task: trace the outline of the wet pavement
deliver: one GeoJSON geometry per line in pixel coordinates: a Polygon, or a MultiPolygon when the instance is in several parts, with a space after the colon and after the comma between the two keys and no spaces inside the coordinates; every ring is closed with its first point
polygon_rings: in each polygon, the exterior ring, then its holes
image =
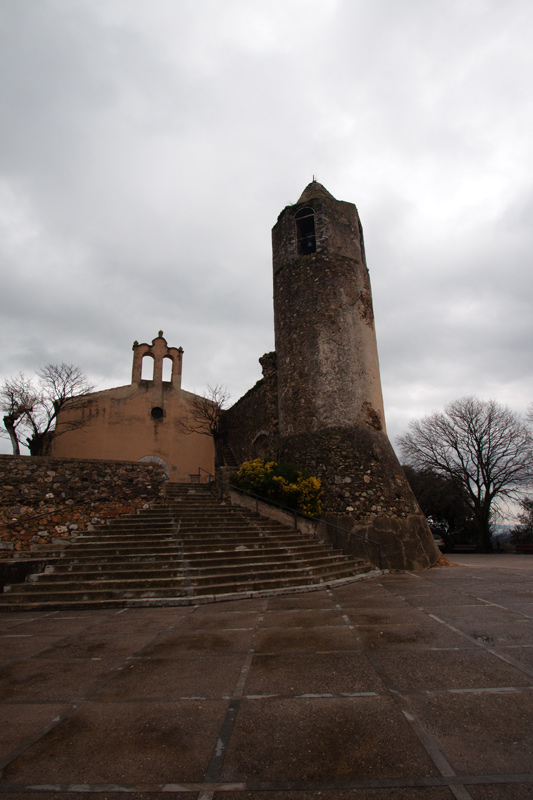
{"type": "Polygon", "coordinates": [[[454,559],[460,566],[415,574],[391,574],[334,589],[187,607],[1,614],[0,625],[0,791],[10,800],[116,798],[126,790],[131,800],[163,800],[173,795],[183,800],[297,800],[355,798],[362,800],[448,800],[519,800],[533,798],[533,556],[460,556],[454,559]]]}

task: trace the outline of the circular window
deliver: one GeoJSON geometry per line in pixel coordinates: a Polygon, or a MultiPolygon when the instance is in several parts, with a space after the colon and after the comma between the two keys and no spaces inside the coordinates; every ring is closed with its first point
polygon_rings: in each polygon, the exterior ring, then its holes
{"type": "Polygon", "coordinates": [[[160,407],[153,407],[151,410],[151,415],[153,419],[158,420],[163,418],[164,414],[163,409],[160,407]]]}

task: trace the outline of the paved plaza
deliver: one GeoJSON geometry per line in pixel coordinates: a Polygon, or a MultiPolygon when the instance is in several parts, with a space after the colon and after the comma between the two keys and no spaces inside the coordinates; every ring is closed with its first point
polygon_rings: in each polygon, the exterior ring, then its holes
{"type": "Polygon", "coordinates": [[[131,800],[210,800],[298,800],[350,798],[361,800],[449,800],[525,800],[533,797],[533,556],[502,555],[486,557],[460,556],[456,566],[415,574],[390,574],[322,591],[171,608],[0,614],[0,793],[11,800],[87,800],[118,799],[125,790],[131,800]]]}

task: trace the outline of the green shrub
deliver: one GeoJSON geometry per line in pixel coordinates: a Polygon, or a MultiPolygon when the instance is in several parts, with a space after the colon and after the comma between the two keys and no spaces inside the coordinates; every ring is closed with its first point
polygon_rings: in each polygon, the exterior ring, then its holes
{"type": "Polygon", "coordinates": [[[322,494],[321,482],[315,477],[304,473],[291,465],[278,463],[258,458],[242,464],[235,478],[236,485],[245,490],[311,516],[319,516],[322,512],[320,499],[322,494]]]}

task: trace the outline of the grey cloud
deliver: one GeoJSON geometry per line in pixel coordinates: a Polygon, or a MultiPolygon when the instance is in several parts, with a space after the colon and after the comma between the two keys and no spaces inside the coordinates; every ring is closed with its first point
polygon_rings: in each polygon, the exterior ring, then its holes
{"type": "Polygon", "coordinates": [[[0,32],[0,91],[6,123],[0,130],[1,376],[32,370],[51,360],[76,361],[103,387],[129,382],[132,339],[151,340],[162,327],[170,343],[185,347],[183,386],[200,392],[207,383],[226,383],[235,399],[261,376],[257,358],[273,347],[270,230],[282,208],[297,198],[314,173],[336,197],[357,203],[361,215],[372,282],[387,416],[393,438],[410,420],[466,393],[495,396],[522,411],[533,393],[531,358],[531,160],[531,23],[528,0],[471,3],[376,0],[286,0],[282,3],[254,4],[240,0],[176,3],[171,0],[41,0],[4,3],[0,32]]]}

